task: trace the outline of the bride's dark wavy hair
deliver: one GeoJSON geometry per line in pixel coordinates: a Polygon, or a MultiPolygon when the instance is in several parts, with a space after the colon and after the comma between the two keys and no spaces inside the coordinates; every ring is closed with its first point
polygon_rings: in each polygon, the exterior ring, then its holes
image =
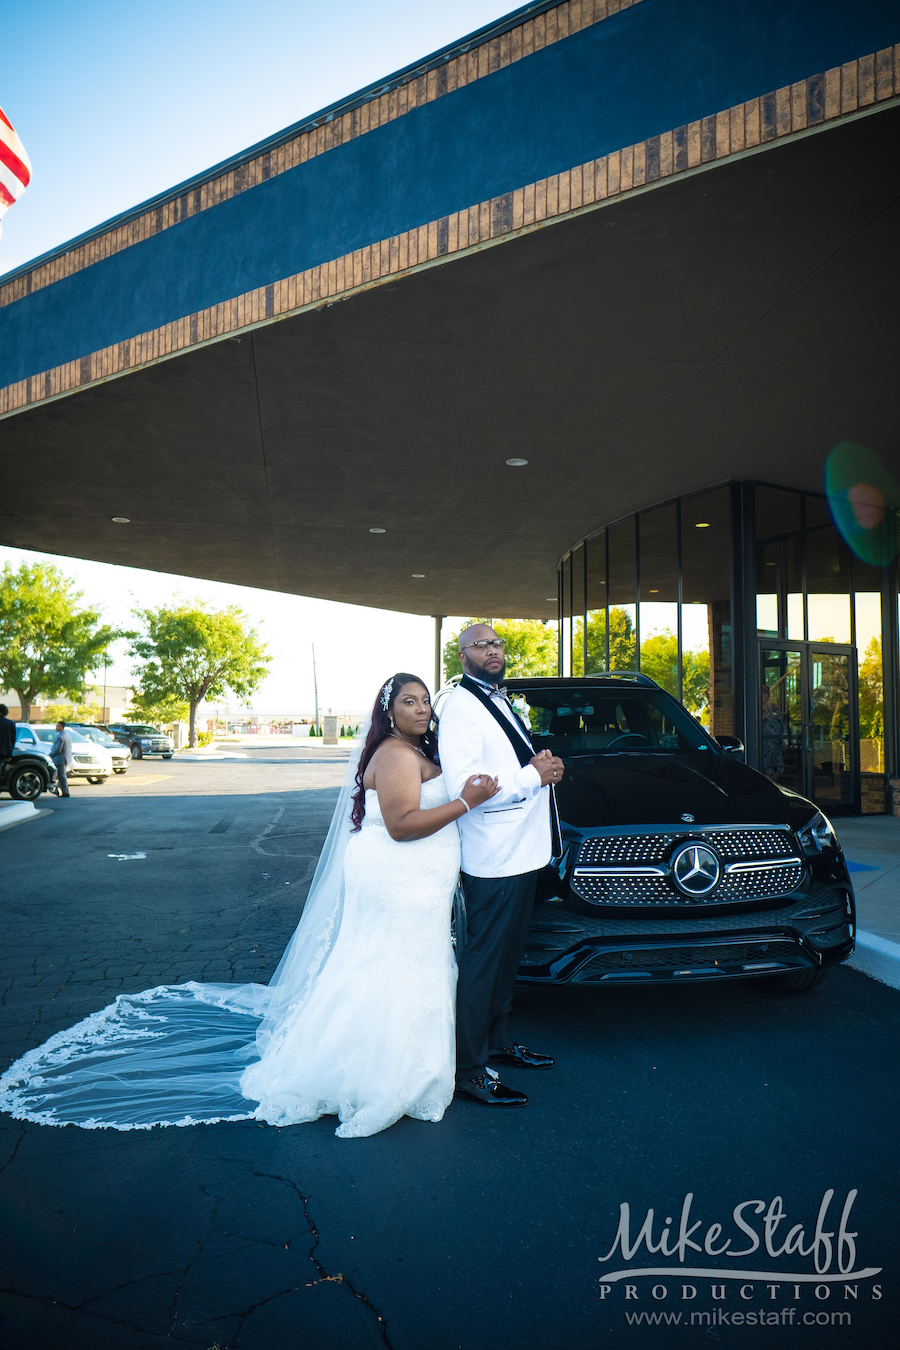
{"type": "MultiPolygon", "coordinates": [[[[371,724],[360,757],[356,777],[356,789],[352,797],[351,819],[354,833],[361,828],[365,812],[365,792],[363,781],[366,770],[376,750],[392,732],[391,715],[395,701],[404,687],[412,683],[418,683],[429,693],[425,680],[408,672],[397,672],[379,689],[371,715],[371,724]],[[387,686],[391,686],[387,707],[382,707],[387,686]]],[[[420,739],[420,748],[429,760],[437,764],[437,722],[433,716],[427,730],[420,739]]]]}

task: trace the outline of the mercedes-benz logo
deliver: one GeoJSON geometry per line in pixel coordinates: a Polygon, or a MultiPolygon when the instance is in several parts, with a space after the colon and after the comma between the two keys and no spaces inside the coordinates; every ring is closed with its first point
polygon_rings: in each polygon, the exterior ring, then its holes
{"type": "Polygon", "coordinates": [[[721,866],[719,858],[712,849],[702,843],[690,842],[681,846],[672,857],[672,869],[675,883],[686,896],[695,897],[706,895],[716,886],[720,876],[721,866]]]}

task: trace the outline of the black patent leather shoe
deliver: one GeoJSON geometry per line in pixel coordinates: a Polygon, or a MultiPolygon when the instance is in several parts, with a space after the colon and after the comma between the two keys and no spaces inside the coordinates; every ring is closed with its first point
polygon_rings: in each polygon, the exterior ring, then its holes
{"type": "Polygon", "coordinates": [[[489,1106],[527,1106],[528,1099],[526,1095],[502,1084],[496,1072],[487,1068],[484,1074],[458,1083],[455,1090],[455,1095],[465,1097],[489,1106]]]}
{"type": "Polygon", "coordinates": [[[548,1069],[554,1066],[555,1060],[548,1055],[535,1052],[521,1045],[513,1044],[490,1054],[491,1060],[523,1068],[548,1069]]]}

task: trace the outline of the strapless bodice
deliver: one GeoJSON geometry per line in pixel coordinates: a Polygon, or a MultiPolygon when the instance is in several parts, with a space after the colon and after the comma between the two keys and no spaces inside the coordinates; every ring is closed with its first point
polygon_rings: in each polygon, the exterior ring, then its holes
{"type": "MultiPolygon", "coordinates": [[[[449,801],[449,797],[442,774],[434,778],[424,781],[421,786],[420,809],[433,809],[449,801]]],[[[367,789],[365,795],[365,813],[363,823],[365,825],[384,827],[384,823],[376,789],[367,789]]]]}

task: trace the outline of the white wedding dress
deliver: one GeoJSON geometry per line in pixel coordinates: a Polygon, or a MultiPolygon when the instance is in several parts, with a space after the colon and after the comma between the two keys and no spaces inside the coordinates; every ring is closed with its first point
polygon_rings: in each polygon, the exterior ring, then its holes
{"type": "MultiPolygon", "coordinates": [[[[113,1004],[24,1055],[0,1079],[0,1107],[17,1118],[48,1124],[124,1130],[255,1118],[281,1127],[337,1113],[340,1137],[368,1137],[406,1116],[438,1122],[453,1096],[455,1069],[454,1022],[456,967],[451,940],[451,907],[461,859],[455,822],[423,840],[396,843],[386,831],[374,789],[366,792],[363,828],[351,834],[348,808],[356,761],[351,763],[301,921],[269,986],[187,983],[118,997],[113,1004]]],[[[442,775],[421,784],[421,809],[436,807],[449,800],[442,775]]]]}

